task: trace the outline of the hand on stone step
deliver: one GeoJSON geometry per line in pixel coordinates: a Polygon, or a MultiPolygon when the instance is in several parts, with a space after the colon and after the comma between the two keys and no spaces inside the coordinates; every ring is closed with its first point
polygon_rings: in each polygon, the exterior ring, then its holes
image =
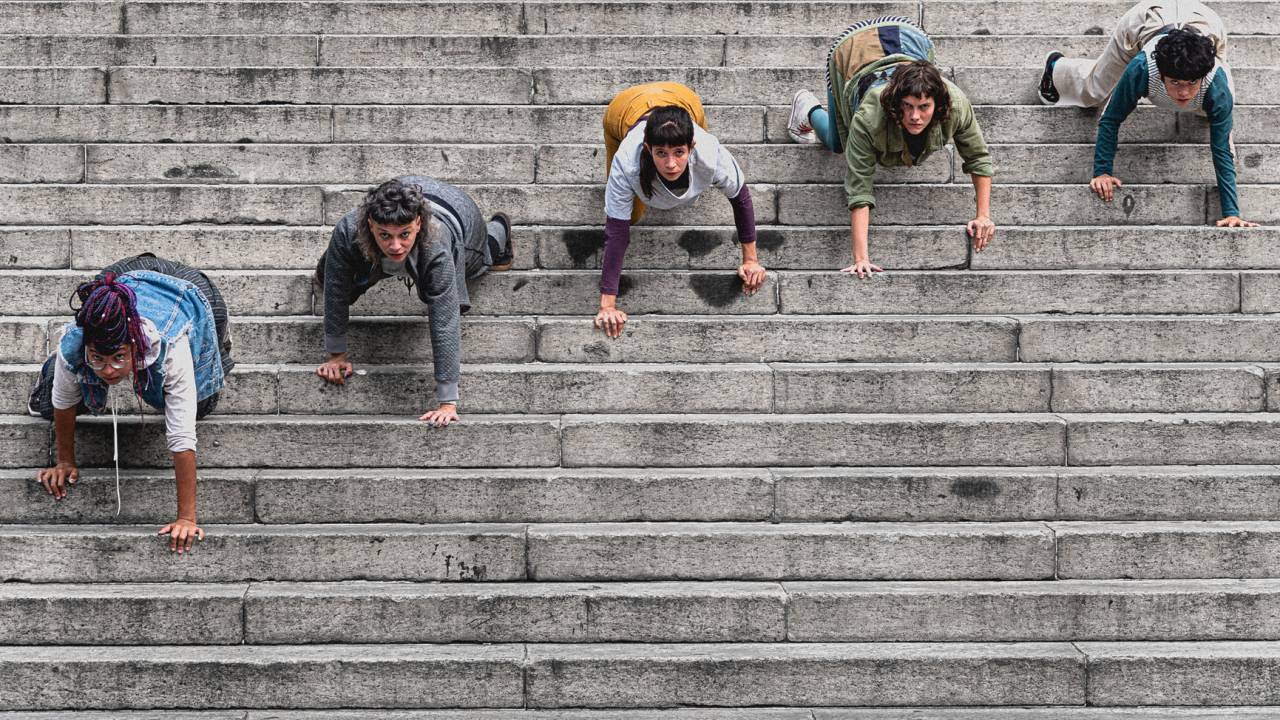
{"type": "Polygon", "coordinates": [[[1103,174],[1093,178],[1090,182],[1090,187],[1099,198],[1106,202],[1111,202],[1114,198],[1114,189],[1122,187],[1123,183],[1117,178],[1107,174],[1103,174]]]}
{"type": "Polygon", "coordinates": [[[627,318],[626,313],[615,307],[601,307],[594,319],[594,327],[598,329],[603,330],[607,337],[614,338],[618,338],[622,334],[627,318]]]}
{"type": "Polygon", "coordinates": [[[335,353],[326,361],[316,368],[316,373],[328,383],[344,385],[346,379],[353,374],[353,364],[347,361],[346,353],[335,353]]]}
{"type": "Polygon", "coordinates": [[[1237,216],[1227,216],[1216,222],[1216,227],[1258,227],[1257,223],[1246,221],[1237,216]]]}
{"type": "Polygon", "coordinates": [[[66,497],[68,484],[75,484],[78,480],[78,469],[73,463],[59,462],[54,467],[45,469],[38,472],[37,481],[41,483],[49,494],[53,495],[55,499],[59,500],[66,497]]]}
{"type": "Polygon", "coordinates": [[[766,271],[764,267],[757,262],[746,262],[741,265],[738,270],[738,276],[743,280],[743,290],[746,295],[754,295],[764,283],[766,279],[766,271]]]}
{"type": "Polygon", "coordinates": [[[443,427],[459,420],[456,404],[450,403],[441,403],[439,407],[420,416],[419,420],[437,427],[443,427]]]}
{"type": "Polygon", "coordinates": [[[865,279],[873,276],[873,273],[880,273],[884,270],[879,266],[873,264],[868,260],[857,261],[852,265],[841,269],[840,272],[848,274],[854,274],[859,278],[865,279]]]}
{"type": "Polygon", "coordinates": [[[191,552],[193,543],[197,539],[203,541],[205,533],[193,520],[179,518],[172,523],[166,525],[159,530],[157,534],[162,535],[169,535],[169,543],[171,552],[175,552],[180,555],[191,552]]]}
{"type": "Polygon", "coordinates": [[[994,223],[988,216],[981,215],[968,222],[967,227],[968,234],[973,240],[974,250],[981,253],[994,237],[996,231],[996,227],[994,223]]]}

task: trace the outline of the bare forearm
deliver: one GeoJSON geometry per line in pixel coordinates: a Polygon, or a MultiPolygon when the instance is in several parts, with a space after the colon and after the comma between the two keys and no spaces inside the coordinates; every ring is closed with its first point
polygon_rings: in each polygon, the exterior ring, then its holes
{"type": "Polygon", "coordinates": [[[869,261],[868,241],[870,210],[870,206],[862,206],[852,209],[851,214],[852,249],[854,262],[869,261]]]}
{"type": "Polygon", "coordinates": [[[975,190],[976,216],[980,216],[990,217],[990,203],[992,182],[992,178],[988,176],[971,175],[975,190]]]}
{"type": "Polygon", "coordinates": [[[75,465],[75,430],[77,413],[75,408],[54,409],[54,423],[57,451],[57,462],[75,465]]]}
{"type": "Polygon", "coordinates": [[[181,520],[188,520],[193,523],[197,521],[196,509],[197,501],[196,454],[193,449],[172,453],[176,480],[177,508],[177,517],[181,520]]]}
{"type": "Polygon", "coordinates": [[[606,294],[601,294],[600,299],[600,308],[607,309],[616,307],[616,295],[606,294]]]}
{"type": "Polygon", "coordinates": [[[741,244],[742,264],[754,263],[758,262],[758,260],[755,242],[741,244]]]}

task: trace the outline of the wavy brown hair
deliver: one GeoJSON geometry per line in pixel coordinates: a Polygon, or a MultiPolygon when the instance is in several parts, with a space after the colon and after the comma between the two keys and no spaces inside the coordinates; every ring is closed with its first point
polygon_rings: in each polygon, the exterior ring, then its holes
{"type": "Polygon", "coordinates": [[[923,60],[916,60],[898,67],[891,76],[880,97],[881,106],[894,125],[902,126],[902,114],[901,105],[904,98],[911,96],[934,99],[935,104],[934,115],[926,131],[936,125],[942,124],[948,119],[950,111],[950,94],[938,68],[930,62],[923,60]]]}

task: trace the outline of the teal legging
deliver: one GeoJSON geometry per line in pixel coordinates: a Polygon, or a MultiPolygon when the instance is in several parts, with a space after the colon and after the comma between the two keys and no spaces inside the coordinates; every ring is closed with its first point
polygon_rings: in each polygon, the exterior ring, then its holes
{"type": "Polygon", "coordinates": [[[828,98],[827,109],[820,106],[816,107],[809,113],[809,121],[817,136],[833,152],[839,154],[843,152],[843,146],[834,121],[828,108],[833,108],[835,100],[830,88],[828,88],[827,100],[828,98]]]}

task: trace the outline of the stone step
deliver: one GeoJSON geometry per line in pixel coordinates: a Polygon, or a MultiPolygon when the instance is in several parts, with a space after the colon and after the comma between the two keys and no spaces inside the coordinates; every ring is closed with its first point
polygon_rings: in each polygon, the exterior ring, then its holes
{"type": "Polygon", "coordinates": [[[582,581],[696,579],[782,580],[793,579],[1044,579],[1054,576],[1054,539],[1044,523],[1009,523],[919,523],[803,524],[713,523],[530,525],[528,529],[528,578],[539,581],[582,581]]]}
{"type": "MultiPolygon", "coordinates": [[[[1267,227],[1244,230],[1180,226],[1040,227],[1000,225],[996,240],[983,252],[970,255],[964,230],[958,226],[877,226],[874,232],[877,263],[889,270],[934,270],[969,267],[975,270],[1227,270],[1280,269],[1280,261],[1271,249],[1280,239],[1280,231],[1267,227]]],[[[207,270],[311,270],[329,242],[330,226],[162,226],[60,227],[12,226],[0,230],[0,268],[18,269],[75,269],[93,272],[142,249],[207,270]]],[[[733,227],[683,226],[634,226],[626,260],[627,269],[725,270],[736,267],[741,257],[733,227]]],[[[759,258],[771,270],[831,270],[850,263],[848,225],[803,227],[761,224],[757,227],[759,258]]],[[[599,226],[557,227],[515,226],[513,238],[517,246],[516,266],[521,269],[599,269],[605,234],[599,226]]]]}
{"type": "Polygon", "coordinates": [[[1003,642],[1271,640],[1280,635],[1275,616],[1280,597],[1280,580],[1010,581],[730,582],[439,584],[385,582],[209,584],[6,585],[0,588],[0,640],[9,645],[233,645],[504,642],[602,643],[615,642],[1003,642]]]}
{"type": "MultiPolygon", "coordinates": [[[[12,225],[258,224],[333,225],[359,204],[364,191],[308,185],[236,185],[148,184],[42,185],[0,184],[1,222],[12,225]],[[50,215],[55,206],[61,215],[50,215]]],[[[1113,203],[1102,202],[1083,184],[1051,185],[996,185],[991,202],[998,220],[1039,215],[1046,225],[1204,225],[1219,217],[1216,190],[1202,185],[1125,185],[1113,203]]],[[[604,190],[602,185],[532,185],[486,184],[462,186],[484,211],[509,210],[525,225],[589,225],[601,222],[604,190]]],[[[946,184],[887,184],[876,187],[877,207],[873,214],[877,224],[962,226],[974,215],[972,188],[960,183],[946,184]]],[[[757,223],[792,225],[841,225],[849,220],[842,186],[805,184],[752,185],[757,223]]],[[[645,222],[663,225],[732,225],[732,208],[725,200],[706,192],[688,207],[649,214],[645,222]]],[[[1241,185],[1240,202],[1249,218],[1264,223],[1280,212],[1270,201],[1278,185],[1241,185]]]]}
{"type": "Polygon", "coordinates": [[[622,27],[637,35],[668,33],[671,22],[678,22],[681,33],[769,35],[779,33],[809,33],[828,29],[815,24],[815,18],[903,15],[919,19],[919,5],[912,2],[823,2],[749,2],[728,6],[719,2],[541,2],[522,5],[494,2],[467,2],[455,10],[450,2],[425,2],[412,9],[394,3],[302,2],[163,2],[129,3],[124,10],[128,26],[154,34],[361,34],[435,35],[440,34],[593,34],[622,27]]]}
{"type": "MultiPolygon", "coordinates": [[[[1275,228],[1254,228],[1246,232],[1208,227],[1153,226],[1140,228],[1132,227],[999,227],[996,240],[981,253],[974,253],[970,258],[970,267],[983,270],[1012,269],[1169,269],[1175,268],[1230,269],[1266,268],[1277,264],[1271,249],[1280,238],[1275,228]]],[[[889,228],[875,230],[877,237],[883,236],[889,228]]]]}
{"type": "Polygon", "coordinates": [[[74,67],[43,68],[39,67],[3,68],[6,80],[0,87],[0,104],[10,105],[17,104],[98,104],[107,102],[107,71],[99,68],[74,67]]]}
{"type": "Polygon", "coordinates": [[[1280,460],[1275,441],[1280,435],[1280,415],[1269,413],[1195,413],[1189,414],[1115,414],[1063,415],[1068,424],[1068,465],[1219,464],[1223,463],[1266,464],[1280,460]]]}
{"type": "Polygon", "coordinates": [[[5,3],[6,12],[0,19],[0,35],[6,35],[29,32],[34,28],[48,29],[55,28],[60,32],[68,34],[80,34],[105,32],[123,32],[121,2],[104,2],[93,0],[60,0],[53,2],[22,0],[10,0],[5,3]]]}
{"type": "MultiPolygon", "coordinates": [[[[1017,105],[1039,103],[1038,84],[1043,71],[1042,67],[1027,67],[1021,68],[968,66],[952,68],[954,80],[962,89],[973,103],[984,105],[1017,105]]],[[[1266,68],[1232,67],[1232,77],[1239,105],[1254,105],[1265,98],[1265,88],[1270,86],[1274,70],[1266,68]]],[[[1069,113],[1077,114],[1077,110],[1064,109],[1069,113]]],[[[1050,48],[1046,48],[1041,57],[1048,52],[1050,48]]]]}
{"type": "MultiPolygon", "coordinates": [[[[633,314],[698,315],[708,314],[767,315],[897,314],[907,309],[919,314],[1073,313],[1088,314],[1174,314],[1267,313],[1280,311],[1280,272],[1182,271],[890,271],[861,280],[842,272],[771,271],[758,293],[747,295],[733,265],[720,271],[630,271],[621,276],[618,305],[633,314]]],[[[597,271],[554,270],[492,273],[471,283],[469,316],[586,315],[598,308],[600,275],[597,271]]],[[[314,291],[311,271],[208,271],[234,315],[291,316],[322,313],[323,298],[314,291]]],[[[76,286],[94,275],[79,271],[0,271],[0,304],[12,315],[54,315],[65,310],[76,286]]],[[[383,282],[366,293],[351,308],[353,316],[393,316],[426,315],[428,306],[398,283],[383,282]]]]}
{"type": "MultiPolygon", "coordinates": [[[[423,398],[421,409],[406,416],[346,416],[339,418],[320,416],[209,416],[200,427],[199,459],[201,467],[348,467],[371,466],[460,467],[550,467],[560,464],[560,417],[532,415],[477,415],[447,430],[420,423],[415,416],[436,406],[434,398],[423,398]],[[381,439],[391,432],[402,442],[388,447],[381,439]]],[[[41,465],[48,461],[50,424],[40,419],[21,416],[0,416],[0,446],[7,451],[0,463],[10,468],[41,465]]],[[[125,417],[119,423],[119,444],[133,450],[121,457],[121,466],[151,468],[168,466],[171,461],[160,419],[125,417]]],[[[80,418],[77,427],[77,462],[87,467],[112,463],[112,424],[110,416],[80,418]]]]}
{"type": "MultiPolygon", "coordinates": [[[[420,67],[424,65],[466,67],[598,66],[603,62],[617,66],[668,66],[674,56],[690,67],[821,67],[834,38],[834,33],[765,36],[720,34],[642,35],[440,34],[439,27],[424,35],[388,35],[385,26],[372,33],[289,35],[100,35],[101,26],[83,35],[17,34],[0,36],[0,66],[194,66],[297,67],[314,66],[365,67],[420,67]]],[[[940,62],[948,66],[1039,67],[1047,51],[1059,50],[1070,57],[1099,57],[1110,35],[931,35],[940,62]]],[[[1238,67],[1276,67],[1280,60],[1271,35],[1243,35],[1231,33],[1228,60],[1238,67]]]]}
{"type": "Polygon", "coordinates": [[[606,710],[430,710],[411,711],[361,710],[290,711],[270,710],[187,712],[116,711],[106,715],[96,712],[34,712],[0,713],[0,720],[989,720],[1270,720],[1280,708],[1252,706],[1218,707],[1124,707],[1096,708],[1058,706],[1054,707],[987,707],[957,708],[934,707],[861,709],[853,708],[751,708],[747,707],[645,710],[610,709],[606,710]]]}
{"type": "Polygon", "coordinates": [[[188,586],[159,584],[91,585],[6,585],[0,588],[0,641],[19,645],[252,644],[527,642],[786,642],[786,594],[777,583],[744,583],[491,584],[477,585],[371,582],[325,583],[307,582],[188,586]]]}
{"type": "MultiPolygon", "coordinates": [[[[1277,409],[1280,398],[1270,392],[1280,380],[1280,368],[1229,364],[879,364],[869,363],[737,364],[537,364],[474,364],[464,366],[460,391],[467,414],[642,413],[677,407],[688,413],[875,413],[887,410],[918,413],[1066,412],[1079,413],[1154,412],[1258,412],[1277,409]]],[[[237,365],[218,403],[219,415],[321,414],[326,415],[417,414],[433,394],[433,369],[419,365],[376,365],[361,368],[342,386],[330,386],[315,376],[315,365],[237,365]]],[[[38,365],[0,365],[0,413],[24,414],[38,365]]]]}
{"type": "Polygon", "coordinates": [[[1169,705],[1210,705],[1243,703],[1274,704],[1280,699],[1280,691],[1268,679],[1280,664],[1280,643],[1270,642],[1247,643],[1235,642],[1191,643],[1090,643],[1076,645],[1088,658],[1088,682],[1087,703],[1097,705],[1135,705],[1157,703],[1169,705]]]}
{"type": "Polygon", "coordinates": [[[1121,580],[882,582],[786,582],[788,639],[797,642],[846,642],[877,641],[914,642],[1127,641],[1273,640],[1280,636],[1276,607],[1280,600],[1280,580],[1133,581],[1121,580]]]}
{"type": "Polygon", "coordinates": [[[6,582],[68,583],[169,582],[222,583],[261,580],[318,581],[355,580],[454,581],[508,581],[526,579],[526,531],[521,525],[213,525],[205,526],[207,536],[188,554],[177,556],[170,551],[167,538],[158,537],[153,525],[0,526],[0,577],[6,582]]]}
{"type": "MultiPolygon", "coordinates": [[[[302,581],[372,580],[504,582],[523,579],[556,582],[679,580],[894,579],[1050,579],[1055,573],[1055,533],[1043,523],[927,523],[787,524],[717,523],[599,523],[556,525],[208,525],[206,538],[189,555],[175,556],[153,526],[94,525],[0,526],[0,576],[7,582],[56,583],[302,581]]],[[[1139,564],[1150,577],[1197,577],[1223,558],[1175,559],[1139,564]]],[[[1129,542],[1117,529],[1113,538],[1103,529],[1095,536],[1072,535],[1055,524],[1065,554],[1087,544],[1110,553],[1129,542]]],[[[1116,562],[1107,558],[1074,560],[1064,562],[1064,572],[1102,577],[1116,562]]],[[[1133,529],[1167,537],[1190,524],[1191,542],[1209,533],[1199,524],[1166,523],[1170,529],[1161,534],[1149,524],[1133,524],[1133,529]]],[[[1274,523],[1218,523],[1224,527],[1257,526],[1254,541],[1274,536],[1274,523]]],[[[1250,559],[1260,568],[1273,561],[1259,555],[1250,559]]],[[[1219,554],[1240,549],[1233,546],[1218,549],[1219,554]]]]}
{"type": "MultiPolygon", "coordinates": [[[[271,524],[364,522],[461,523],[640,521],[768,521],[774,516],[774,474],[766,469],[638,469],[620,468],[493,470],[352,469],[335,471],[317,470],[214,469],[201,467],[199,517],[209,523],[267,523],[271,524]]],[[[0,484],[11,501],[0,509],[0,522],[17,524],[134,523],[165,523],[172,519],[174,483],[172,470],[122,471],[122,511],[118,517],[113,468],[82,468],[80,481],[64,499],[55,503],[35,480],[36,468],[17,470],[0,470],[0,484]]],[[[1037,490],[1039,518],[1052,509],[1052,472],[1047,491],[1037,490]]],[[[1221,479],[1224,491],[1244,484],[1232,475],[1221,479]]],[[[800,495],[805,489],[797,488],[791,507],[799,514],[800,495]]],[[[1113,496],[1123,497],[1122,487],[1108,488],[1113,496]]],[[[1239,508],[1238,515],[1258,508],[1239,508]]],[[[1214,505],[1206,500],[1206,512],[1214,505]]]]}
{"type": "MultiPolygon", "coordinates": [[[[119,66],[142,65],[176,66],[225,64],[229,66],[305,66],[318,64],[320,38],[299,35],[145,36],[101,34],[103,27],[87,29],[83,35],[51,34],[0,34],[0,66],[119,66]]],[[[16,31],[25,33],[40,27],[34,26],[16,31]]]]}
{"type": "Polygon", "coordinates": [[[1279,326],[1280,317],[1272,315],[1246,315],[1231,317],[1194,316],[1162,318],[1158,317],[1020,318],[1019,358],[1028,362],[1199,362],[1248,361],[1271,362],[1275,357],[1272,339],[1279,326]]]}
{"type": "Polygon", "coordinates": [[[1280,547],[1280,525],[1270,521],[1179,522],[1175,521],[1149,522],[1101,522],[1051,523],[1057,546],[1057,577],[1065,579],[1152,578],[1275,578],[1280,570],[1277,552],[1280,547]]]}
{"type": "MultiPolygon", "coordinates": [[[[484,106],[444,105],[333,105],[320,106],[196,105],[174,106],[149,105],[83,106],[0,106],[6,136],[14,142],[99,142],[286,143],[345,142],[368,143],[452,143],[477,140],[469,128],[486,127],[493,138],[518,137],[527,142],[600,142],[600,122],[605,106],[533,106],[525,104],[484,106]]],[[[761,142],[764,138],[763,117],[766,109],[760,106],[720,106],[712,107],[712,125],[717,137],[727,142],[761,142]]]]}
{"type": "MultiPolygon", "coordinates": [[[[909,521],[1132,520],[1271,520],[1280,473],[1275,466],[1144,466],[1062,467],[974,467],[701,469],[611,468],[499,470],[448,469],[250,470],[201,468],[199,517],[209,523],[332,523],[355,522],[469,523],[678,521],[891,522],[909,521]]],[[[35,481],[36,467],[0,471],[0,485],[10,502],[0,510],[0,522],[15,524],[165,523],[172,519],[174,483],[171,470],[123,471],[121,513],[118,517],[113,468],[82,468],[80,482],[64,500],[54,502],[35,481]]]]}
{"type": "MultiPolygon", "coordinates": [[[[964,34],[987,35],[1024,34],[1054,35],[1064,33],[1107,36],[1122,15],[1133,6],[1126,0],[1105,0],[1080,4],[1064,5],[1045,0],[1017,0],[1013,2],[990,0],[928,0],[923,19],[925,28],[932,34],[964,34]]],[[[1214,2],[1213,8],[1222,18],[1228,30],[1270,35],[1280,34],[1280,18],[1265,4],[1248,0],[1214,2]]]]}
{"type": "MultiPolygon", "coordinates": [[[[1268,720],[1280,708],[1251,706],[1217,707],[1127,707],[985,708],[934,708],[836,709],[814,708],[812,720],[1268,720]]],[[[270,715],[252,720],[280,719],[303,720],[283,715],[270,715]]]]}
{"type": "Polygon", "coordinates": [[[524,702],[524,645],[322,645],[264,647],[246,646],[165,646],[102,648],[71,646],[36,648],[18,646],[0,647],[0,672],[11,679],[0,691],[0,709],[50,709],[140,708],[341,707],[521,707],[524,702]],[[78,678],[74,688],[62,688],[46,679],[55,671],[78,678]],[[268,676],[276,682],[262,682],[268,676]]]}
{"type": "MultiPolygon", "coordinates": [[[[1100,34],[1067,34],[1056,31],[1050,35],[978,34],[967,24],[954,35],[941,35],[930,32],[939,62],[952,67],[980,66],[1037,67],[1042,69],[1045,55],[1053,49],[1070,57],[1098,58],[1106,46],[1115,23],[1100,34]]],[[[1246,25],[1238,28],[1228,25],[1229,38],[1226,56],[1231,67],[1274,67],[1280,64],[1280,52],[1277,48],[1274,35],[1264,34],[1266,30],[1255,30],[1255,18],[1262,5],[1254,4],[1255,14],[1246,25]],[[1261,34],[1237,34],[1236,30],[1257,32],[1261,34]]],[[[779,52],[775,54],[762,47],[752,47],[760,61],[751,64],[782,65],[786,62],[779,42],[779,52]]],[[[817,38],[807,39],[801,47],[810,48],[811,57],[824,58],[832,38],[819,43],[817,38]]],[[[1027,33],[1039,33],[1054,26],[1042,20],[1026,28],[1027,33]]],[[[991,3],[985,3],[978,12],[980,17],[990,18],[991,3]]],[[[1026,3],[1014,2],[1006,6],[1013,12],[1019,12],[1026,3]]],[[[935,13],[936,2],[928,0],[926,15],[935,13]]],[[[1041,3],[1052,12],[1063,12],[1063,8],[1041,3]]],[[[1215,3],[1214,8],[1220,12],[1226,3],[1215,3]]],[[[953,12],[957,3],[951,3],[946,12],[953,12]]],[[[966,3],[971,8],[979,3],[966,3]]],[[[1101,16],[1092,15],[1096,22],[1101,16]]]]}
{"type": "MultiPolygon", "coordinates": [[[[260,106],[256,105],[62,105],[0,106],[5,136],[15,143],[43,142],[326,143],[474,143],[477,139],[465,129],[480,126],[488,128],[491,136],[540,143],[598,143],[605,99],[596,104],[539,106],[389,105],[260,106]]],[[[974,109],[987,139],[1009,143],[1092,143],[1096,133],[1096,114],[1093,110],[1044,107],[1037,102],[1033,105],[979,105],[974,109]]],[[[707,102],[710,129],[724,142],[789,144],[785,129],[790,106],[775,104],[785,102],[786,97],[752,97],[745,106],[707,102]]],[[[1208,142],[1208,125],[1204,119],[1140,106],[1121,128],[1122,142],[1208,142]]],[[[1273,105],[1236,106],[1237,143],[1280,143],[1280,129],[1267,121],[1276,113],[1273,105]]]]}
{"type": "MultiPolygon", "coordinates": [[[[209,416],[201,426],[199,456],[202,467],[518,467],[590,467],[600,464],[600,447],[609,448],[611,462],[621,466],[698,467],[737,465],[752,467],[826,465],[913,465],[924,457],[930,465],[1062,465],[1066,424],[1058,417],[1044,414],[790,415],[605,415],[523,416],[475,415],[446,431],[417,422],[417,410],[406,416],[209,416]],[[365,454],[379,433],[394,433],[406,443],[365,454]]],[[[7,467],[29,467],[46,463],[51,432],[47,421],[23,416],[0,416],[3,444],[12,454],[0,461],[7,467]]],[[[167,467],[171,459],[158,421],[125,416],[118,425],[120,443],[133,450],[120,460],[124,467],[167,467]]],[[[1274,419],[1267,414],[1222,414],[1219,423],[1234,435],[1232,444],[1250,452],[1239,460],[1253,464],[1273,462],[1263,445],[1274,419]]],[[[79,463],[87,467],[111,464],[111,418],[81,418],[77,430],[79,463]]],[[[1091,445],[1085,450],[1071,446],[1075,464],[1112,464],[1106,459],[1124,454],[1091,445]]],[[[1167,456],[1204,455],[1197,463],[1230,462],[1202,443],[1167,456]]],[[[1150,443],[1126,416],[1109,423],[1150,443]]],[[[1085,441],[1108,421],[1081,422],[1079,433],[1085,441]]],[[[1167,423],[1187,422],[1185,415],[1170,415],[1167,423]]],[[[423,399],[422,410],[434,408],[434,400],[423,399]]]]}
{"type": "MultiPolygon", "coordinates": [[[[600,363],[909,362],[1075,362],[1168,363],[1273,362],[1274,315],[1170,316],[1016,317],[945,316],[642,316],[630,318],[622,337],[612,341],[593,328],[587,318],[469,318],[462,323],[463,363],[521,363],[535,360],[554,363],[600,363]],[[779,337],[786,341],[762,346],[761,337],[779,337]]],[[[247,363],[312,363],[322,347],[321,317],[237,317],[232,325],[236,360],[247,363]]],[[[431,359],[428,324],[425,318],[353,318],[349,335],[354,363],[419,363],[431,359]]],[[[0,358],[3,363],[42,363],[47,356],[49,332],[56,339],[67,318],[13,317],[0,320],[0,334],[9,339],[0,358]]]]}
{"type": "MultiPolygon", "coordinates": [[[[603,153],[599,145],[345,145],[45,145],[5,145],[0,152],[0,181],[11,183],[119,183],[304,184],[376,182],[395,175],[402,167],[450,182],[567,184],[604,182],[603,153]]],[[[831,152],[800,145],[729,145],[731,150],[753,183],[824,183],[843,174],[844,160],[831,152]]],[[[1001,161],[1003,183],[1087,183],[1092,176],[1093,144],[1053,145],[991,145],[992,154],[1001,161]]],[[[1208,152],[1203,145],[1126,144],[1117,157],[1115,176],[1155,183],[1178,184],[1212,184],[1215,180],[1211,165],[1201,162],[1208,152]]],[[[948,183],[960,176],[949,147],[918,168],[877,170],[879,183],[948,183]]],[[[1241,183],[1264,183],[1280,181],[1280,159],[1273,145],[1236,145],[1242,159],[1241,183]]]]}

